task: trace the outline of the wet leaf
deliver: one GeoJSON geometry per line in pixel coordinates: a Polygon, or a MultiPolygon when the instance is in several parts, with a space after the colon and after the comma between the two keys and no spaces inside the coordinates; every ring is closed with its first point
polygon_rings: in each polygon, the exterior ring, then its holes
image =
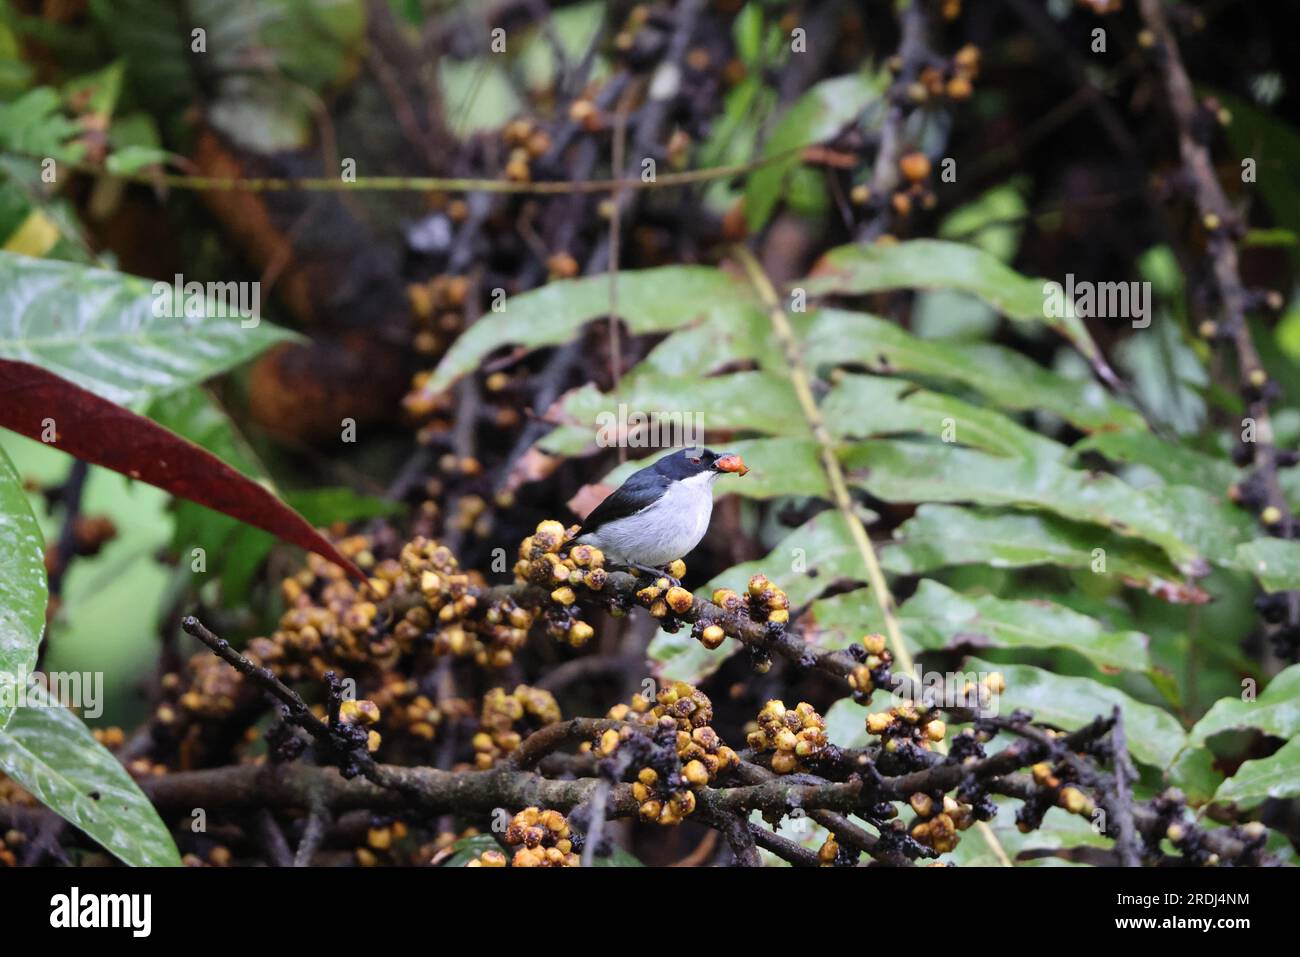
{"type": "MultiPolygon", "coordinates": [[[[1112,631],[1095,618],[1046,600],[1007,600],[988,595],[966,595],[928,578],[921,581],[915,593],[898,608],[899,627],[911,648],[920,650],[998,648],[1069,648],[1102,669],[1144,671],[1149,665],[1146,635],[1133,631],[1112,631]]],[[[884,631],[884,623],[874,599],[866,588],[813,602],[807,621],[814,627],[818,647],[845,648],[864,634],[884,631]]]]}
{"type": "MultiPolygon", "coordinates": [[[[770,438],[738,441],[725,443],[725,451],[740,454],[749,468],[749,473],[734,480],[729,476],[723,476],[714,486],[715,499],[731,493],[750,498],[763,499],[786,495],[828,497],[828,490],[815,443],[811,440],[791,438],[770,438]]],[[[632,473],[648,465],[662,455],[625,463],[609,473],[602,481],[612,489],[617,488],[632,473]]]]}
{"type": "MultiPolygon", "coordinates": [[[[68,263],[0,253],[0,358],[35,364],[118,404],[131,404],[203,381],[249,359],[276,342],[293,338],[293,334],[262,321],[246,329],[239,317],[217,318],[219,303],[202,298],[204,315],[212,318],[155,316],[155,298],[149,281],[115,272],[68,263]]],[[[165,287],[166,309],[174,307],[172,284],[159,284],[165,287]]]]}
{"type": "Polygon", "coordinates": [[[1117,705],[1123,714],[1129,749],[1138,761],[1162,769],[1168,767],[1186,743],[1186,734],[1175,718],[1163,710],[1136,700],[1118,690],[1087,678],[1059,675],[1032,666],[996,664],[973,658],[964,663],[963,670],[987,673],[1000,671],[1006,679],[1006,691],[998,698],[1000,714],[1008,714],[1017,708],[1033,711],[1035,719],[1070,731],[1087,724],[1098,716],[1107,717],[1117,705]]]}
{"type": "Polygon", "coordinates": [[[916,575],[954,565],[987,564],[996,568],[1016,568],[1047,564],[1079,569],[1092,569],[1103,559],[1099,573],[1120,576],[1125,582],[1173,603],[1202,603],[1210,597],[1195,584],[1178,579],[1176,570],[1157,547],[1115,535],[1095,526],[1071,521],[1049,513],[966,508],[937,504],[924,504],[894,532],[895,542],[882,546],[880,555],[883,567],[890,573],[916,575]]]}
{"type": "Polygon", "coordinates": [[[977,296],[1011,320],[1045,324],[1068,338],[1089,359],[1100,354],[1083,324],[1072,312],[1062,318],[1048,315],[1046,281],[1022,276],[988,253],[975,247],[948,241],[919,239],[891,244],[854,244],[833,248],[819,260],[810,276],[793,283],[815,297],[829,294],[856,295],[894,289],[951,289],[977,296]]]}
{"type": "Polygon", "coordinates": [[[112,753],[97,742],[82,720],[66,708],[50,700],[42,689],[28,690],[28,705],[17,709],[7,728],[0,732],[0,770],[52,810],[90,836],[127,865],[159,867],[182,865],[173,839],[151,803],[112,753]]]}
{"type": "Polygon", "coordinates": [[[916,592],[899,609],[900,624],[906,636],[922,648],[979,647],[1036,648],[1069,647],[1099,667],[1109,669],[1145,670],[1149,664],[1147,653],[1148,636],[1134,631],[1109,631],[1099,620],[1046,600],[1005,600],[989,595],[963,595],[938,582],[928,579],[921,581],[916,592]]]}
{"type": "Polygon", "coordinates": [[[1115,429],[1146,430],[1141,414],[1114,399],[1095,381],[1069,379],[1043,367],[1007,347],[989,343],[921,340],[894,324],[869,314],[826,308],[811,314],[803,338],[808,363],[829,366],[860,364],[874,372],[935,377],[956,382],[976,391],[993,405],[1004,410],[1049,412],[1087,432],[1115,429]]]}
{"type": "Polygon", "coordinates": [[[1294,738],[1269,757],[1244,762],[1233,776],[1224,781],[1215,794],[1215,802],[1231,802],[1245,806],[1253,805],[1267,799],[1284,800],[1300,796],[1300,738],[1294,738]]]}
{"type": "MultiPolygon", "coordinates": [[[[44,632],[48,594],[41,529],[31,510],[22,481],[4,451],[0,447],[0,691],[4,691],[6,683],[25,680],[27,674],[35,667],[39,645],[44,632]]],[[[9,722],[15,706],[13,694],[0,693],[0,730],[9,722]]]]}
{"type": "MultiPolygon", "coordinates": [[[[879,102],[884,87],[883,78],[857,74],[825,80],[812,87],[779,121],[766,145],[763,156],[774,156],[829,139],[861,115],[871,104],[879,102]]],[[[786,158],[756,170],[748,178],[745,195],[745,218],[751,233],[761,229],[782,197],[791,175],[799,166],[801,160],[796,152],[786,158]]]]}
{"type": "Polygon", "coordinates": [[[1020,425],[1001,413],[948,396],[918,388],[903,380],[875,376],[845,375],[832,389],[821,405],[823,417],[834,435],[845,438],[862,438],[915,432],[948,443],[976,448],[1006,457],[1032,459],[1043,458],[1060,460],[1067,454],[1065,447],[1020,425]]]}
{"type": "Polygon", "coordinates": [[[175,496],[202,504],[321,555],[361,579],[364,575],[301,517],[262,486],[249,479],[208,452],[155,423],[33,365],[0,359],[0,426],[38,440],[53,427],[56,447],[75,457],[158,487],[175,496]]]}
{"type": "Polygon", "coordinates": [[[1268,537],[1249,541],[1237,546],[1236,555],[1240,568],[1254,575],[1268,593],[1300,589],[1300,542],[1268,537]]]}
{"type": "MultiPolygon", "coordinates": [[[[1203,571],[1204,559],[1198,547],[1207,545],[1202,536],[1193,544],[1185,531],[1189,501],[1167,503],[1108,474],[1069,469],[1049,460],[1013,460],[937,443],[873,440],[846,449],[841,457],[852,482],[888,502],[969,502],[981,505],[1029,507],[1050,511],[1068,519],[1098,524],[1122,536],[1140,538],[1160,546],[1182,571],[1203,571]]],[[[1238,538],[1242,530],[1207,502],[1201,502],[1208,510],[1197,517],[1202,522],[1213,523],[1225,546],[1238,538]]]]}
{"type": "Polygon", "coordinates": [[[1240,698],[1220,698],[1193,727],[1189,735],[1190,743],[1200,744],[1213,735],[1226,730],[1254,728],[1271,735],[1287,739],[1300,733],[1300,664],[1290,666],[1273,677],[1264,690],[1251,700],[1240,698]]]}
{"type": "MultiPolygon", "coordinates": [[[[426,384],[425,391],[431,394],[442,392],[461,377],[477,368],[486,355],[509,344],[527,351],[566,342],[576,337],[587,322],[608,315],[610,304],[609,276],[556,281],[506,300],[504,311],[486,313],[453,343],[426,384]]],[[[713,311],[752,308],[752,296],[747,285],[718,269],[692,266],[676,266],[620,273],[617,284],[619,318],[636,334],[667,331],[691,323],[713,311]]]]}
{"type": "Polygon", "coordinates": [[[1086,452],[1097,452],[1111,461],[1148,467],[1169,484],[1198,486],[1216,494],[1222,494],[1237,479],[1238,469],[1226,459],[1209,455],[1181,445],[1159,439],[1148,433],[1111,432],[1093,435],[1074,445],[1070,451],[1076,455],[1086,452]]]}

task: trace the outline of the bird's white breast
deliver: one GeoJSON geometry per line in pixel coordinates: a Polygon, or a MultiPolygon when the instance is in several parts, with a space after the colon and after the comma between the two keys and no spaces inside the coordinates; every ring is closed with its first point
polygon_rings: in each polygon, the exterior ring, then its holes
{"type": "Polygon", "coordinates": [[[708,528],[712,509],[712,486],[719,473],[706,472],[672,484],[659,500],[636,514],[604,524],[594,533],[580,537],[602,550],[609,559],[617,564],[631,562],[658,567],[685,556],[700,542],[708,528]]]}

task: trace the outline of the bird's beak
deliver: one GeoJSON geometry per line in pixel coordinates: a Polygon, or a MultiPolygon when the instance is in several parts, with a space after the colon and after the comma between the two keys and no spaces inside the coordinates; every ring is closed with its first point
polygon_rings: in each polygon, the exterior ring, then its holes
{"type": "Polygon", "coordinates": [[[715,468],[721,472],[736,473],[741,476],[745,475],[749,470],[739,455],[733,454],[728,454],[719,458],[715,463],[715,468]]]}

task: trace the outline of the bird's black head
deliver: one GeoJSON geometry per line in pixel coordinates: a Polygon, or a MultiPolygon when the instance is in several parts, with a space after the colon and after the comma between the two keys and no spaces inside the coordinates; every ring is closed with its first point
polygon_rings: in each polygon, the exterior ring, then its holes
{"type": "Polygon", "coordinates": [[[717,453],[699,446],[683,449],[662,458],[655,465],[655,471],[673,480],[682,480],[704,473],[725,473],[732,472],[742,475],[749,471],[739,456],[731,453],[717,453]]]}

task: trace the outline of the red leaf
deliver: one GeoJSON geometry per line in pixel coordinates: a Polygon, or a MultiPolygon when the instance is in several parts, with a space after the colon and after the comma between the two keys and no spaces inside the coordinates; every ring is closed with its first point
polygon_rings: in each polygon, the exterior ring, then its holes
{"type": "Polygon", "coordinates": [[[110,469],[213,509],[323,556],[362,581],[365,574],[323,537],[307,521],[264,488],[202,448],[174,434],[151,421],[34,365],[0,358],[0,426],[41,441],[47,419],[54,421],[55,446],[81,460],[110,469]]]}

